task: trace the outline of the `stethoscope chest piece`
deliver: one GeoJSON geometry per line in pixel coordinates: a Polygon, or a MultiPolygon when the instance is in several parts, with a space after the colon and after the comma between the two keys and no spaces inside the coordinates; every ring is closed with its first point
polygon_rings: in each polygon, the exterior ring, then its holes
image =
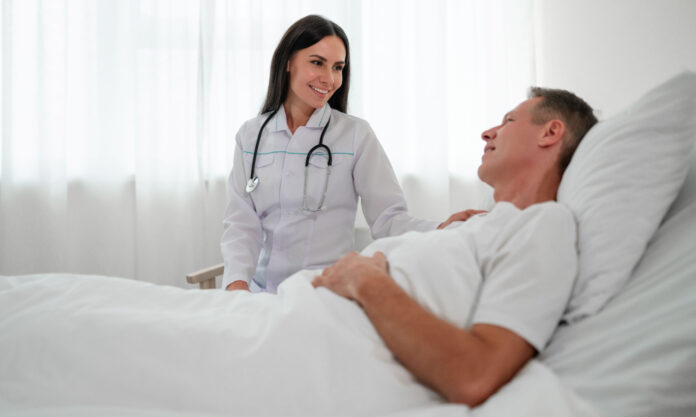
{"type": "Polygon", "coordinates": [[[259,178],[257,176],[253,178],[251,178],[249,179],[246,185],[246,192],[249,193],[256,189],[259,182],[259,178]]]}

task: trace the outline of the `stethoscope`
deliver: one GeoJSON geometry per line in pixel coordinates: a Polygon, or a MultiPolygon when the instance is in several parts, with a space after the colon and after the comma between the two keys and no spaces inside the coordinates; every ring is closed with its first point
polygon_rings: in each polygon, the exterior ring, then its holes
{"type": "MultiPolygon", "coordinates": [[[[325,200],[332,163],[332,155],[331,151],[327,145],[323,144],[323,139],[331,119],[330,116],[322,131],[320,136],[319,143],[310,149],[306,157],[304,175],[303,196],[302,211],[311,213],[320,211],[326,208],[323,204],[325,200]],[[314,151],[321,148],[325,149],[328,155],[328,163],[326,171],[326,176],[322,196],[317,208],[314,209],[307,207],[307,187],[308,169],[309,161],[314,151]]],[[[259,181],[258,176],[255,176],[255,166],[260,142],[263,131],[270,120],[275,116],[279,109],[277,109],[268,116],[262,125],[258,133],[253,156],[250,176],[246,186],[246,192],[250,193],[257,188],[259,181]]]]}

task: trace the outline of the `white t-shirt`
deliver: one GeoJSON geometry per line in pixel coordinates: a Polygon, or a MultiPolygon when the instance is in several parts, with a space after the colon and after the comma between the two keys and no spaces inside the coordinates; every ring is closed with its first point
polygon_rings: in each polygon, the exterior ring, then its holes
{"type": "Polygon", "coordinates": [[[377,251],[385,252],[390,265],[390,274],[411,296],[436,315],[461,328],[468,328],[475,323],[493,324],[509,329],[523,338],[538,350],[543,349],[559,322],[567,305],[577,273],[576,224],[570,210],[555,202],[545,202],[520,210],[511,203],[500,202],[487,214],[475,216],[464,222],[454,223],[445,230],[423,233],[413,232],[397,237],[377,240],[363,250],[363,254],[370,256],[377,251]]]}

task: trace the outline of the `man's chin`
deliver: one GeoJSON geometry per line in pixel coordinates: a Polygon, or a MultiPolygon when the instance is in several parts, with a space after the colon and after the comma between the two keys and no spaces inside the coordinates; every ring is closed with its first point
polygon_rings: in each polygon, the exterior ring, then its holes
{"type": "Polygon", "coordinates": [[[478,169],[477,172],[478,178],[485,183],[491,186],[493,186],[489,181],[489,177],[483,164],[481,164],[478,169]]]}

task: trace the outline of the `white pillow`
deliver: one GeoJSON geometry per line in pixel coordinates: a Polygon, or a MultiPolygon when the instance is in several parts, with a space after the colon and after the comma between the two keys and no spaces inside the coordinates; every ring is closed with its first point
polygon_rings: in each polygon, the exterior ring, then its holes
{"type": "Polygon", "coordinates": [[[579,275],[564,320],[571,322],[599,311],[626,283],[684,180],[687,172],[689,155],[696,139],[696,73],[685,72],[654,88],[624,112],[599,123],[590,130],[579,146],[564,175],[558,193],[558,201],[568,206],[574,213],[578,222],[579,275]]]}

